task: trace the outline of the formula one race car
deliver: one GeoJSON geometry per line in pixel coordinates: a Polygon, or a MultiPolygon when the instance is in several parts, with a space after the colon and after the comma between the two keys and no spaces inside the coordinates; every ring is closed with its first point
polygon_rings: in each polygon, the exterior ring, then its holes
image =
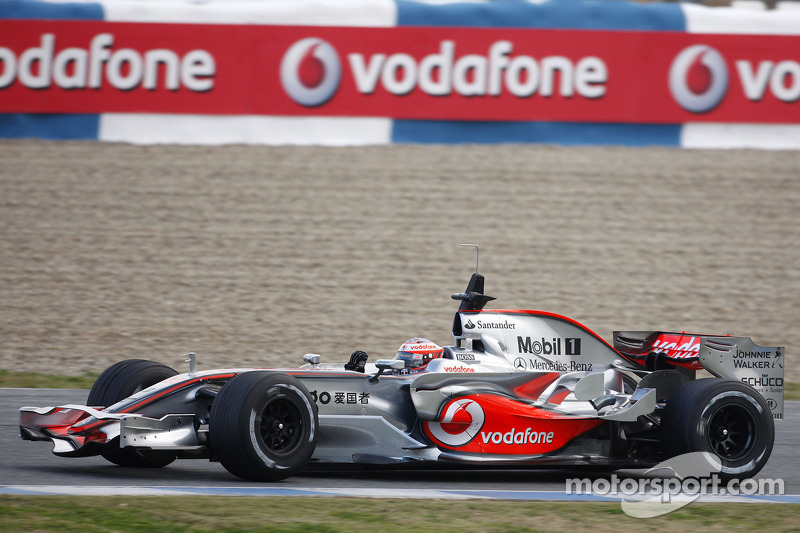
{"type": "Polygon", "coordinates": [[[774,423],[783,413],[783,348],[758,347],[749,338],[651,331],[614,332],[613,346],[579,323],[553,313],[524,310],[485,310],[484,277],[475,271],[465,292],[452,296],[461,303],[453,324],[454,345],[442,348],[420,338],[405,343],[394,358],[368,363],[365,352],[354,352],[347,364],[322,363],[319,355],[306,354],[300,368],[271,370],[248,368],[197,371],[194,354],[190,354],[188,373],[181,374],[157,361],[127,360],[112,365],[99,376],[84,405],[20,408],[20,438],[53,442],[55,455],[70,457],[101,455],[115,464],[132,467],[163,467],[178,458],[208,458],[242,479],[264,481],[283,479],[314,463],[388,464],[430,462],[508,465],[593,465],[644,468],[685,452],[709,452],[718,456],[722,476],[745,478],[755,475],[767,462],[774,443],[774,423]],[[704,368],[716,378],[695,379],[695,372],[704,368]]]}

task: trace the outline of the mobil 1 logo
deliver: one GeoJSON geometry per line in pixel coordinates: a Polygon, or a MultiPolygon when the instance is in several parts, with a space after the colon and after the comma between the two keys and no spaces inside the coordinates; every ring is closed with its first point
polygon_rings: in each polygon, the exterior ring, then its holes
{"type": "Polygon", "coordinates": [[[576,356],[581,354],[581,338],[563,338],[558,337],[550,339],[517,336],[519,353],[533,354],[535,355],[576,356]]]}

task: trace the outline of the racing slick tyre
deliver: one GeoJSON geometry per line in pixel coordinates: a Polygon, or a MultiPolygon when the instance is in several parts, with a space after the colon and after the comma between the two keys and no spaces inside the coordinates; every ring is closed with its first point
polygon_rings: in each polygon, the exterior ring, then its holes
{"type": "MultiPolygon", "coordinates": [[[[100,375],[91,388],[86,405],[93,406],[108,407],[131,395],[177,374],[175,370],[158,362],[136,359],[120,361],[109,367],[100,375]]],[[[126,467],[149,468],[161,468],[171,463],[177,458],[173,452],[145,450],[127,447],[107,452],[101,455],[106,459],[115,464],[126,467]]]]}
{"type": "Polygon", "coordinates": [[[763,397],[752,388],[736,380],[710,378],[691,381],[682,386],[668,402],[662,420],[662,442],[669,457],[691,452],[711,452],[719,458],[722,468],[720,473],[723,478],[749,478],[758,473],[768,460],[774,444],[774,424],[771,411],[763,397]]]}
{"type": "Polygon", "coordinates": [[[317,407],[305,386],[294,377],[279,373],[257,371],[244,373],[232,379],[222,387],[212,406],[209,423],[209,443],[213,454],[229,472],[245,480],[258,481],[276,481],[289,477],[305,466],[315,450],[318,434],[318,418],[317,407]]]}

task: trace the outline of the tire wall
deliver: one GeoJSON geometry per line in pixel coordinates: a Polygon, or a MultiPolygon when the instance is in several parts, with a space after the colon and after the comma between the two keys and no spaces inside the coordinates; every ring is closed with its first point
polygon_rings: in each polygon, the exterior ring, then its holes
{"type": "Polygon", "coordinates": [[[395,0],[210,1],[206,2],[123,0],[69,3],[22,0],[0,2],[0,138],[84,139],[145,144],[297,144],[352,145],[404,143],[480,143],[517,142],[602,145],[657,145],[696,148],[800,149],[800,11],[793,2],[781,2],[775,11],[669,3],[633,3],[618,1],[430,3],[395,0]]]}

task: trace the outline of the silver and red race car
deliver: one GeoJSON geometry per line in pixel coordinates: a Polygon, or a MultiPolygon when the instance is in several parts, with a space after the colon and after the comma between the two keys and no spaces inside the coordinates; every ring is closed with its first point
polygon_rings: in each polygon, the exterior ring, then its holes
{"type": "Polygon", "coordinates": [[[324,363],[317,354],[305,354],[305,365],[292,369],[239,368],[197,371],[194,354],[190,354],[188,372],[182,374],[156,361],[128,360],[113,364],[98,377],[84,405],[20,408],[21,439],[51,441],[55,455],[70,457],[101,455],[115,464],[132,467],[162,467],[179,458],[203,458],[220,462],[229,472],[246,480],[269,481],[286,478],[315,463],[391,464],[429,462],[510,465],[592,465],[645,468],[686,452],[706,452],[717,455],[723,476],[745,478],[755,475],[768,461],[774,442],[774,420],[783,416],[783,347],[759,347],[746,337],[647,331],[615,331],[612,345],[584,326],[563,316],[541,311],[483,308],[493,298],[484,294],[484,278],[475,270],[464,293],[452,295],[460,304],[453,323],[454,346],[440,347],[423,339],[410,339],[393,358],[369,363],[366,353],[355,351],[347,363],[324,363]],[[695,373],[703,368],[715,377],[696,380],[695,373]]]}

